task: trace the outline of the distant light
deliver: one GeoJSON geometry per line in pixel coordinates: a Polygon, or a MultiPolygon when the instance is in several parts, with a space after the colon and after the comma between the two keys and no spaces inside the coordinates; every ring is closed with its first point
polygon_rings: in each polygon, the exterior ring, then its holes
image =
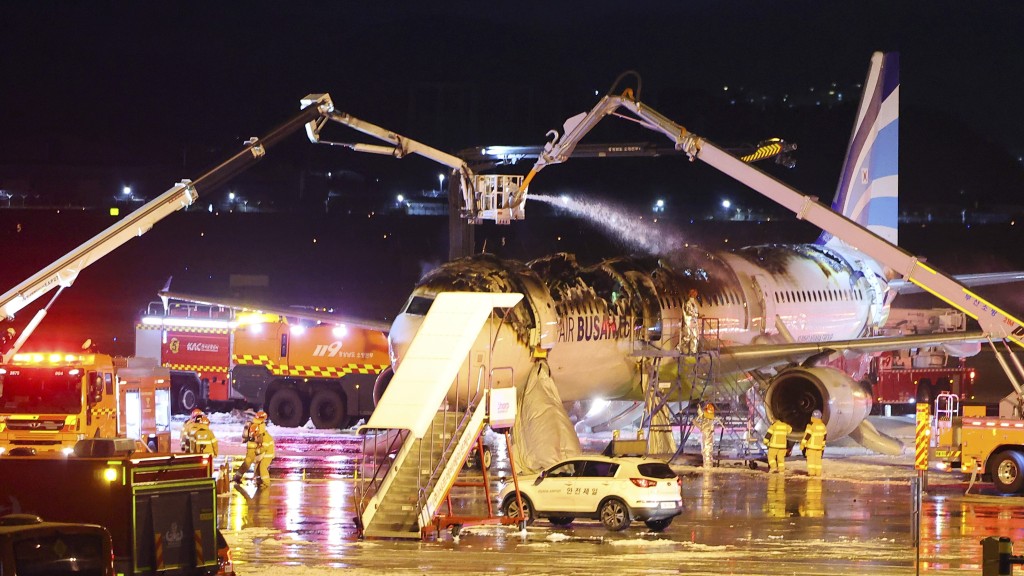
{"type": "Polygon", "coordinates": [[[727,209],[731,207],[731,202],[727,199],[726,199],[721,202],[722,207],[727,209]]]}
{"type": "Polygon", "coordinates": [[[664,207],[664,200],[659,199],[656,203],[656,206],[660,208],[663,207],[664,207]]]}
{"type": "Polygon", "coordinates": [[[570,201],[570,197],[567,195],[564,195],[564,194],[560,196],[560,201],[564,204],[568,204],[570,201]]]}
{"type": "Polygon", "coordinates": [[[228,194],[229,200],[233,201],[235,198],[235,193],[233,192],[229,192],[229,196],[228,194]]]}
{"type": "Polygon", "coordinates": [[[444,175],[445,174],[439,174],[438,177],[439,183],[439,187],[443,187],[444,175]]]}
{"type": "Polygon", "coordinates": [[[127,196],[131,196],[132,190],[130,186],[124,186],[122,190],[122,193],[127,196]]]}
{"type": "Polygon", "coordinates": [[[332,330],[332,335],[337,338],[344,338],[347,334],[347,327],[343,325],[338,325],[340,326],[335,326],[332,330]]]}
{"type": "Polygon", "coordinates": [[[398,194],[400,195],[397,195],[397,201],[400,203],[404,202],[404,197],[402,194],[398,194]]]}

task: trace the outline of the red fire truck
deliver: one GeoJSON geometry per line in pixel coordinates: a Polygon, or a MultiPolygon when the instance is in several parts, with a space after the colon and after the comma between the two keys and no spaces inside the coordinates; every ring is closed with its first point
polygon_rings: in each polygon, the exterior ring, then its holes
{"type": "Polygon", "coordinates": [[[965,358],[949,355],[940,348],[922,348],[918,349],[886,352],[873,359],[867,381],[871,383],[875,412],[880,413],[885,412],[885,406],[890,406],[889,412],[900,413],[912,413],[917,402],[932,404],[939,393],[953,393],[962,401],[972,399],[975,371],[968,366],[965,358]]]}
{"type": "Polygon", "coordinates": [[[70,453],[77,442],[82,439],[123,437],[146,444],[152,450],[170,452],[170,387],[168,370],[156,365],[155,360],[144,358],[120,358],[98,353],[69,353],[52,351],[14,354],[9,363],[0,364],[0,456],[6,452],[30,454],[48,452],[70,453]]]}

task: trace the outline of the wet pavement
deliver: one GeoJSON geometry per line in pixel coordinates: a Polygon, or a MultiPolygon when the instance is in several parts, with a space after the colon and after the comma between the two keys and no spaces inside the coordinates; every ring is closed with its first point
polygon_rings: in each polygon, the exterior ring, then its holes
{"type": "MultiPolygon", "coordinates": [[[[981,538],[1002,535],[1016,542],[1024,538],[1024,498],[997,496],[988,486],[977,486],[965,497],[966,484],[960,476],[929,472],[920,515],[920,547],[915,547],[913,479],[917,477],[910,456],[891,457],[838,448],[825,456],[825,478],[808,478],[803,460],[793,456],[784,477],[730,462],[708,471],[689,465],[673,465],[683,478],[684,512],[664,532],[654,533],[638,522],[623,532],[609,532],[596,521],[578,520],[564,529],[541,519],[524,531],[488,521],[483,488],[455,488],[452,499],[456,514],[480,517],[479,523],[467,522],[456,537],[450,529],[430,532],[423,540],[360,539],[355,527],[354,471],[359,442],[350,436],[334,436],[330,441],[310,439],[300,432],[294,439],[282,436],[277,445],[285,454],[273,463],[274,485],[257,491],[249,484],[237,487],[220,500],[220,524],[232,546],[237,570],[241,575],[330,573],[339,569],[358,574],[564,574],[582,570],[620,574],[968,574],[981,574],[981,538]]],[[[497,452],[490,485],[495,495],[502,476],[508,477],[507,461],[497,452]]],[[[464,471],[462,480],[481,479],[480,472],[464,471]]]]}

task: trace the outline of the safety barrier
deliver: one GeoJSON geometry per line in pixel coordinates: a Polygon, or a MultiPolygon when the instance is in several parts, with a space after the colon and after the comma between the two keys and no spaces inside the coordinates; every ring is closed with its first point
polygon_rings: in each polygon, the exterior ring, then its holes
{"type": "Polygon", "coordinates": [[[1024,556],[1013,556],[1013,545],[1011,539],[1004,537],[987,537],[981,540],[982,549],[982,576],[996,576],[1013,575],[1013,564],[1024,564],[1024,556]]]}

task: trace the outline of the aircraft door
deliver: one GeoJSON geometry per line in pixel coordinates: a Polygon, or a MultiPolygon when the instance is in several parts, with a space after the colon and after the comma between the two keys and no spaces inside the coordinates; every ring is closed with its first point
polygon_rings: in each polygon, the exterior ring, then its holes
{"type": "Polygon", "coordinates": [[[749,317],[751,324],[748,328],[751,332],[756,331],[764,334],[774,327],[776,313],[774,299],[772,295],[772,284],[764,275],[756,274],[753,278],[754,289],[759,307],[759,311],[752,311],[749,317]]]}

